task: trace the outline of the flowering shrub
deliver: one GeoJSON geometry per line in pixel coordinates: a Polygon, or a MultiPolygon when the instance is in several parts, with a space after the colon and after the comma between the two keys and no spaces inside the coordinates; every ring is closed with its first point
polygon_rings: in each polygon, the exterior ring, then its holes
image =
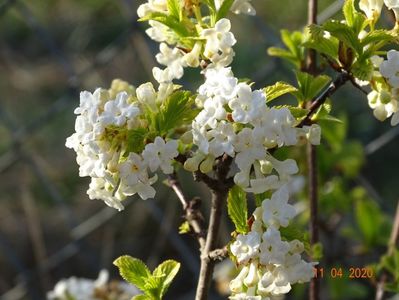
{"type": "MultiPolygon", "coordinates": [[[[214,261],[228,254],[239,269],[239,273],[230,283],[231,299],[267,299],[290,292],[292,284],[311,281],[319,256],[305,235],[295,233],[290,225],[297,212],[290,202],[292,177],[300,171],[294,158],[281,159],[278,152],[288,147],[299,147],[307,143],[312,147],[319,145],[323,129],[317,123],[332,124],[340,121],[330,115],[332,102],[328,99],[339,88],[347,82],[368,94],[367,99],[375,117],[382,121],[390,117],[393,127],[399,123],[398,89],[399,52],[389,48],[397,39],[398,27],[388,30],[375,28],[384,2],[346,0],[343,10],[345,20],[329,20],[322,25],[311,24],[301,32],[282,31],[282,38],[286,48],[271,47],[268,54],[286,59],[295,67],[296,84],[280,82],[262,89],[253,89],[252,82],[235,77],[230,66],[235,56],[233,47],[237,42],[227,17],[229,13],[254,15],[255,11],[250,0],[150,0],[140,6],[137,13],[141,21],[149,24],[146,34],[160,44],[156,60],[163,67],[155,67],[152,72],[158,86],[148,82],[135,87],[121,80],[114,80],[110,88],[81,92],[74,133],[67,139],[66,146],[76,150],[80,176],[88,176],[92,179],[87,193],[90,199],[100,199],[110,206],[122,211],[125,198],[137,194],[144,200],[156,195],[154,185],[160,173],[168,175],[170,186],[175,190],[183,205],[187,222],[180,228],[197,234],[201,252],[201,269],[196,299],[206,299],[214,261]],[[176,172],[180,165],[193,174],[196,180],[204,182],[212,192],[212,208],[206,238],[194,210],[180,189],[176,172]],[[223,249],[215,249],[222,205],[226,199],[228,213],[236,228],[231,243],[223,249]],[[173,82],[184,77],[185,68],[198,68],[205,79],[194,93],[173,82]],[[316,53],[338,74],[334,80],[307,64],[307,60],[316,60],[306,53],[316,53]],[[274,105],[275,99],[288,94],[296,100],[296,105],[274,105]],[[248,219],[247,194],[255,198],[257,207],[248,219]]],[[[116,263],[125,279],[139,286],[145,293],[134,299],[161,299],[164,291],[162,284],[168,286],[178,269],[150,276],[145,266],[135,260],[128,263],[116,263]],[[140,277],[149,279],[147,283],[140,282],[140,277]]],[[[396,14],[399,10],[397,1],[385,0],[385,6],[396,14]]]]}

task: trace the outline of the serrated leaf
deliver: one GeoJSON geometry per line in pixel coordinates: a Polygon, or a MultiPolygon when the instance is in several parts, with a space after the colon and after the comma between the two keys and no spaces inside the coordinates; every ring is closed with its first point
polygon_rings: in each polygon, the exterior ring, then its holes
{"type": "Polygon", "coordinates": [[[147,295],[143,294],[139,294],[141,295],[137,295],[132,298],[132,300],[153,300],[152,298],[147,295]]]}
{"type": "Polygon", "coordinates": [[[219,20],[225,17],[228,13],[234,1],[235,0],[224,0],[219,10],[218,9],[216,20],[219,20]]]}
{"type": "Polygon", "coordinates": [[[366,24],[366,20],[365,16],[357,11],[354,4],[354,0],[346,0],[346,1],[343,7],[343,13],[345,17],[347,23],[354,31],[354,32],[358,34],[362,30],[363,30],[366,24]]]}
{"type": "Polygon", "coordinates": [[[176,91],[165,100],[162,105],[159,112],[151,122],[153,123],[152,125],[155,129],[161,136],[169,133],[169,131],[173,130],[183,125],[191,122],[195,118],[198,113],[198,109],[194,109],[194,100],[190,92],[186,91],[176,91]]]}
{"type": "Polygon", "coordinates": [[[303,44],[304,47],[313,49],[320,53],[325,55],[334,60],[338,59],[338,43],[337,39],[333,38],[328,38],[330,39],[324,38],[322,38],[318,40],[308,41],[303,44]]]}
{"type": "Polygon", "coordinates": [[[190,226],[188,222],[189,221],[186,221],[182,223],[179,227],[179,234],[184,234],[189,233],[191,229],[190,230],[190,226]]]}
{"type": "Polygon", "coordinates": [[[290,93],[297,91],[297,88],[285,82],[279,81],[273,85],[265,88],[266,100],[267,103],[285,94],[290,93]]]}
{"type": "Polygon", "coordinates": [[[352,74],[357,78],[361,80],[368,81],[372,80],[371,79],[373,74],[374,68],[373,64],[368,60],[357,60],[353,65],[351,69],[352,74]]]}
{"type": "Polygon", "coordinates": [[[160,278],[162,287],[161,292],[161,297],[164,295],[172,282],[174,278],[177,274],[180,268],[180,263],[177,262],[173,260],[169,260],[165,261],[156,268],[153,273],[153,277],[158,278],[160,278]]]}
{"type": "Polygon", "coordinates": [[[234,224],[237,232],[244,234],[248,232],[248,227],[247,222],[248,216],[247,201],[246,192],[239,187],[235,185],[229,192],[227,201],[228,207],[228,214],[230,218],[234,224]]]}
{"type": "Polygon", "coordinates": [[[289,106],[288,108],[295,119],[300,119],[306,116],[309,112],[309,110],[304,108],[299,107],[295,107],[289,106]]]}
{"type": "Polygon", "coordinates": [[[138,20],[141,21],[146,21],[153,20],[161,23],[168,27],[181,37],[186,37],[190,36],[190,34],[187,29],[186,26],[177,19],[174,16],[159,12],[153,12],[138,20]]]}
{"type": "Polygon", "coordinates": [[[306,101],[311,100],[317,96],[321,91],[331,80],[331,78],[325,75],[322,75],[315,77],[307,73],[297,71],[296,75],[298,83],[298,92],[300,92],[296,94],[300,101],[306,101]]]}
{"type": "Polygon", "coordinates": [[[136,258],[129,256],[121,256],[114,261],[113,264],[118,267],[121,276],[128,282],[133,284],[145,292],[146,281],[151,277],[151,273],[145,264],[140,260],[136,258]]]}
{"type": "Polygon", "coordinates": [[[175,17],[176,19],[180,21],[182,17],[182,10],[180,5],[180,1],[178,0],[167,0],[167,7],[169,12],[171,16],[175,17]]]}
{"type": "Polygon", "coordinates": [[[334,20],[329,20],[331,21],[327,21],[323,26],[323,29],[329,32],[333,36],[344,43],[345,43],[345,45],[354,49],[359,55],[363,53],[363,48],[361,44],[357,35],[352,28],[345,24],[334,20]]]}
{"type": "Polygon", "coordinates": [[[378,30],[374,30],[368,33],[365,37],[361,39],[361,43],[363,47],[367,46],[368,44],[375,43],[379,43],[379,45],[382,41],[384,43],[380,46],[382,47],[385,43],[391,42],[395,40],[395,38],[389,31],[380,29],[378,30]]]}
{"type": "Polygon", "coordinates": [[[127,145],[126,154],[131,153],[129,152],[141,153],[145,147],[145,143],[146,137],[148,137],[149,133],[147,128],[136,128],[138,129],[134,129],[128,130],[127,135],[127,145]]]}

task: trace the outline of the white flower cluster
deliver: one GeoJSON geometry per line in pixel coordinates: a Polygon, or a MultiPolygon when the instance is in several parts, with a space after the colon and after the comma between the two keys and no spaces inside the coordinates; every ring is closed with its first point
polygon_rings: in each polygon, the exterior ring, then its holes
{"type": "Polygon", "coordinates": [[[234,177],[235,183],[249,192],[258,194],[277,188],[288,182],[289,177],[299,171],[295,161],[291,159],[280,161],[273,157],[267,150],[278,147],[296,145],[301,137],[306,137],[314,144],[320,144],[320,129],[319,125],[305,126],[301,128],[295,128],[296,120],[287,108],[272,108],[267,106],[264,92],[260,90],[253,91],[250,85],[235,78],[230,68],[226,68],[216,64],[208,66],[204,73],[207,81],[199,88],[197,104],[203,108],[192,123],[192,131],[193,143],[199,148],[193,157],[186,161],[185,168],[190,171],[195,171],[199,169],[204,173],[210,172],[216,158],[224,154],[234,157],[234,161],[239,170],[234,177]]]}
{"type": "Polygon", "coordinates": [[[92,177],[88,192],[90,199],[101,199],[108,205],[119,210],[123,209],[121,202],[128,196],[137,194],[143,199],[154,197],[155,191],[152,185],[157,179],[156,175],[150,176],[150,172],[156,172],[159,168],[165,173],[173,173],[172,160],[178,155],[177,148],[177,141],[173,140],[166,142],[160,137],[156,137],[153,142],[146,145],[142,153],[130,152],[128,148],[128,137],[129,131],[143,126],[144,121],[140,118],[142,111],[140,107],[145,104],[156,108],[157,94],[151,84],[142,84],[136,91],[126,83],[115,80],[110,91],[98,89],[93,93],[83,91],[80,96],[80,106],[74,110],[77,115],[75,126],[76,132],[66,140],[66,146],[75,150],[79,167],[79,175],[92,177]]]}
{"type": "Polygon", "coordinates": [[[288,226],[289,221],[295,216],[295,210],[293,206],[288,203],[289,194],[287,186],[283,186],[274,192],[270,200],[266,199],[262,202],[262,206],[257,208],[253,215],[254,221],[251,227],[251,231],[246,234],[239,234],[236,239],[230,246],[231,253],[235,256],[238,264],[243,266],[237,277],[231,281],[230,288],[233,294],[229,299],[244,299],[269,300],[271,296],[276,296],[288,293],[291,289],[291,284],[307,282],[314,276],[313,268],[316,263],[308,263],[302,259],[301,254],[304,250],[304,244],[298,240],[287,241],[282,239],[279,228],[288,226]]]}
{"type": "Polygon", "coordinates": [[[369,105],[373,110],[373,114],[378,120],[383,121],[391,117],[391,125],[396,126],[399,122],[399,78],[398,74],[399,70],[399,51],[391,50],[387,54],[387,60],[377,56],[373,57],[372,61],[376,69],[373,75],[372,91],[367,96],[369,105]]]}
{"type": "Polygon", "coordinates": [[[55,286],[53,290],[47,293],[47,300],[91,300],[110,299],[127,300],[140,293],[135,287],[124,282],[118,282],[117,286],[114,281],[111,287],[108,283],[109,275],[106,270],[102,270],[99,275],[98,279],[94,280],[82,278],[73,277],[59,281],[55,286]]]}

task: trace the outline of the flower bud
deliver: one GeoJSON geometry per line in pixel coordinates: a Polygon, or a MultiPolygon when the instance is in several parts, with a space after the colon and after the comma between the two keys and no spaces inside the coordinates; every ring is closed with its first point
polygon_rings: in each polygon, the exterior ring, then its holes
{"type": "Polygon", "coordinates": [[[238,293],[242,291],[243,289],[243,281],[244,279],[247,275],[249,271],[249,267],[248,266],[244,266],[243,268],[235,279],[232,280],[229,285],[230,289],[233,293],[238,293]]]}
{"type": "Polygon", "coordinates": [[[248,287],[251,287],[257,284],[259,280],[258,272],[257,267],[257,263],[253,262],[251,262],[248,274],[244,280],[244,284],[248,287]]]}
{"type": "Polygon", "coordinates": [[[208,155],[206,159],[200,164],[200,171],[205,174],[211,172],[213,168],[213,166],[215,159],[212,155],[208,155]]]}

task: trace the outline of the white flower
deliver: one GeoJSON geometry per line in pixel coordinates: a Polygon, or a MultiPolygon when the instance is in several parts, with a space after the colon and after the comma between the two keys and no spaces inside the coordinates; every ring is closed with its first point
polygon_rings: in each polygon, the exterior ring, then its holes
{"type": "Polygon", "coordinates": [[[139,7],[137,11],[137,15],[141,18],[145,17],[147,15],[153,12],[163,12],[163,13],[167,12],[167,0],[148,0],[148,3],[142,4],[139,7]]]}
{"type": "Polygon", "coordinates": [[[373,20],[377,20],[381,13],[382,7],[384,3],[384,0],[360,0],[359,4],[359,8],[365,13],[368,19],[373,20]]]}
{"type": "Polygon", "coordinates": [[[104,106],[104,110],[98,120],[102,126],[112,125],[121,126],[126,125],[127,121],[134,118],[140,114],[140,110],[137,106],[127,102],[129,96],[126,92],[122,92],[117,95],[116,100],[111,100],[106,102],[104,106]]]}
{"type": "Polygon", "coordinates": [[[321,128],[320,126],[316,124],[312,124],[311,126],[303,126],[302,129],[308,141],[313,145],[320,145],[321,135],[321,128]]]}
{"type": "Polygon", "coordinates": [[[285,260],[285,257],[289,250],[290,246],[288,242],[281,240],[280,232],[274,227],[270,226],[267,230],[262,237],[262,242],[260,246],[260,262],[265,265],[272,264],[283,264],[285,260]]]}
{"type": "Polygon", "coordinates": [[[220,96],[228,100],[234,97],[238,80],[239,79],[235,78],[230,68],[213,67],[213,68],[208,67],[204,72],[206,79],[205,83],[199,87],[199,95],[207,97],[220,96]]]}
{"type": "MultiPolygon", "coordinates": [[[[387,78],[388,81],[391,86],[395,88],[399,88],[399,74],[398,76],[399,68],[399,51],[394,50],[390,50],[387,54],[387,60],[385,60],[381,63],[380,68],[380,72],[383,77],[387,78]]],[[[398,7],[399,9],[399,5],[398,3],[398,7]]]]}
{"type": "Polygon", "coordinates": [[[287,187],[285,185],[275,192],[274,192],[270,200],[267,199],[262,202],[263,216],[263,222],[268,225],[273,226],[277,226],[277,227],[281,226],[286,227],[291,219],[295,216],[295,209],[293,205],[288,204],[289,195],[287,187]]]}
{"type": "Polygon", "coordinates": [[[157,21],[151,20],[148,22],[151,27],[149,28],[145,31],[148,36],[155,41],[160,42],[165,42],[169,44],[174,44],[177,42],[177,38],[174,33],[174,32],[170,30],[170,28],[163,24],[157,21]]]}
{"type": "Polygon", "coordinates": [[[136,90],[137,97],[138,101],[144,105],[151,107],[152,110],[155,111],[157,110],[156,99],[157,101],[157,95],[152,83],[148,82],[139,86],[136,90]]]}
{"type": "Polygon", "coordinates": [[[208,126],[211,128],[216,128],[218,121],[223,119],[226,117],[227,113],[224,107],[224,103],[223,98],[217,96],[213,98],[209,98],[205,101],[204,106],[200,113],[196,116],[195,121],[199,126],[208,126]]]}
{"type": "Polygon", "coordinates": [[[183,59],[183,55],[179,49],[175,48],[171,49],[164,43],[160,43],[160,52],[156,56],[157,61],[161,64],[168,67],[164,70],[157,68],[153,69],[154,78],[159,82],[170,82],[174,79],[179,79],[183,76],[184,72],[184,68],[183,68],[185,64],[182,59],[183,59]]]}
{"type": "Polygon", "coordinates": [[[187,65],[195,68],[199,66],[200,65],[200,61],[199,58],[201,54],[202,50],[202,45],[200,42],[196,42],[193,48],[189,53],[185,54],[183,58],[183,62],[187,65]]]}
{"type": "Polygon", "coordinates": [[[384,0],[384,2],[388,9],[392,9],[395,15],[397,21],[398,19],[399,21],[399,1],[397,0],[384,0]]]}
{"type": "Polygon", "coordinates": [[[248,273],[244,280],[244,284],[248,287],[250,287],[254,286],[258,283],[259,279],[258,272],[258,263],[256,262],[251,262],[248,273]]]}
{"type": "Polygon", "coordinates": [[[285,273],[283,271],[283,267],[277,267],[272,271],[268,271],[264,273],[261,279],[258,284],[258,293],[263,294],[269,295],[270,294],[274,296],[288,293],[291,289],[291,285],[287,278],[285,273]]]}
{"type": "Polygon", "coordinates": [[[395,123],[397,117],[396,114],[399,109],[398,101],[392,98],[391,94],[385,90],[381,90],[380,92],[374,90],[367,95],[369,107],[373,109],[373,113],[376,118],[381,121],[384,121],[395,113],[395,114],[392,118],[392,123],[394,127],[395,123]]]}
{"type": "Polygon", "coordinates": [[[213,138],[209,143],[209,153],[215,157],[219,157],[225,153],[232,157],[235,155],[234,148],[233,144],[235,140],[235,134],[234,129],[232,124],[225,121],[221,121],[215,128],[208,131],[209,137],[213,138]]]}
{"type": "MultiPolygon", "coordinates": [[[[223,18],[216,23],[214,28],[206,29],[201,32],[200,36],[206,39],[206,42],[204,52],[205,57],[209,58],[213,62],[217,63],[232,55],[232,47],[236,42],[234,35],[230,31],[231,27],[230,20],[223,18]]],[[[228,60],[228,63],[223,65],[226,65],[230,63],[228,60]]]]}
{"type": "Polygon", "coordinates": [[[249,269],[247,266],[244,266],[241,270],[239,274],[230,282],[229,286],[230,290],[234,293],[238,293],[242,291],[243,287],[243,282],[247,275],[248,275],[249,269]]]}
{"type": "Polygon", "coordinates": [[[165,141],[159,136],[155,138],[154,142],[146,145],[142,153],[143,159],[144,159],[144,163],[148,165],[151,171],[154,172],[160,167],[162,171],[166,174],[171,174],[173,171],[172,163],[174,158],[179,154],[177,150],[178,144],[176,140],[171,140],[165,143],[165,141]]]}
{"type": "Polygon", "coordinates": [[[252,91],[251,87],[244,83],[240,83],[237,87],[237,97],[229,101],[229,106],[232,110],[232,117],[235,122],[246,124],[260,117],[264,113],[266,106],[266,100],[263,92],[258,90],[256,91],[252,91]]]}
{"type": "Polygon", "coordinates": [[[244,13],[242,14],[255,15],[256,13],[256,12],[252,5],[250,3],[251,0],[235,0],[232,5],[231,7],[231,11],[237,14],[244,13]]]}
{"type": "Polygon", "coordinates": [[[257,257],[261,239],[259,234],[256,232],[251,232],[245,235],[239,234],[237,237],[235,242],[230,245],[230,249],[233,255],[237,257],[238,263],[244,263],[248,261],[252,258],[257,257]]]}

